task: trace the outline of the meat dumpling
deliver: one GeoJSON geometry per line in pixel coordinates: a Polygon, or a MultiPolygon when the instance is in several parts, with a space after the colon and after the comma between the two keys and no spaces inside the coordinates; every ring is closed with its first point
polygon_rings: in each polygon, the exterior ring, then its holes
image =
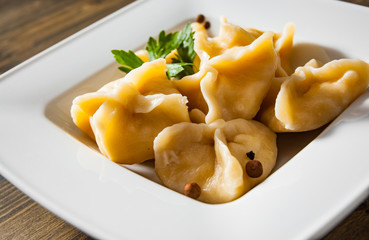
{"type": "Polygon", "coordinates": [[[179,80],[173,79],[172,81],[174,85],[179,91],[183,95],[187,97],[188,101],[188,106],[190,110],[197,109],[201,111],[205,114],[208,112],[208,106],[204,98],[200,85],[201,81],[209,79],[216,79],[217,75],[217,71],[213,68],[205,65],[206,66],[201,67],[197,73],[190,75],[186,76],[179,80]]]}
{"type": "Polygon", "coordinates": [[[217,77],[205,79],[201,81],[201,90],[208,105],[209,111],[206,117],[206,123],[212,122],[218,119],[230,120],[238,118],[251,119],[256,115],[264,98],[270,87],[277,65],[277,56],[274,49],[272,32],[266,32],[249,45],[241,47],[234,47],[225,51],[222,55],[217,56],[209,60],[207,64],[217,71],[217,77]]]}
{"type": "Polygon", "coordinates": [[[106,93],[95,92],[93,93],[87,93],[77,97],[73,101],[71,109],[71,113],[72,119],[76,126],[90,137],[90,138],[95,139],[95,136],[92,130],[90,123],[90,119],[93,115],[106,100],[108,96],[106,93]]]}
{"type": "MultiPolygon", "coordinates": [[[[293,41],[295,30],[295,25],[292,23],[287,23],[284,28],[282,32],[278,33],[274,33],[274,46],[278,56],[278,66],[276,72],[276,77],[281,77],[290,75],[293,73],[292,69],[291,58],[293,45],[293,41]]],[[[261,36],[265,31],[253,28],[245,28],[246,31],[252,35],[255,39],[261,36]]]]}
{"type": "Polygon", "coordinates": [[[339,60],[334,60],[321,66],[317,61],[309,61],[304,67],[300,67],[296,69],[295,73],[288,77],[278,79],[279,83],[277,82],[273,88],[274,93],[269,92],[268,101],[264,103],[259,115],[260,120],[274,131],[279,132],[297,132],[313,130],[326,124],[336,117],[360,95],[365,91],[369,83],[369,64],[360,60],[343,59],[339,60]]]}
{"type": "Polygon", "coordinates": [[[106,92],[89,93],[76,98],[73,103],[72,109],[82,109],[86,114],[82,116],[81,114],[75,115],[76,111],[72,111],[73,121],[83,130],[89,124],[98,146],[102,153],[114,162],[130,164],[143,162],[143,161],[154,158],[153,145],[153,140],[160,131],[166,127],[179,122],[186,122],[190,121],[187,107],[187,99],[178,92],[170,81],[166,78],[166,64],[164,59],[159,59],[154,61],[145,63],[140,67],[131,71],[121,80],[111,87],[105,86],[106,92]],[[83,122],[79,120],[79,115],[84,118],[83,122]],[[85,105],[92,106],[87,109],[85,105]],[[88,104],[84,104],[85,99],[88,104]],[[85,125],[80,125],[80,121],[85,125]]]}
{"type": "Polygon", "coordinates": [[[288,23],[284,28],[283,32],[275,34],[274,38],[275,44],[275,49],[277,53],[279,58],[278,65],[276,72],[276,76],[280,76],[282,77],[291,75],[293,72],[291,64],[291,53],[293,46],[293,39],[295,31],[295,25],[292,23],[288,23]]]}
{"type": "Polygon", "coordinates": [[[216,79],[217,75],[217,71],[213,68],[206,64],[209,59],[222,54],[228,49],[237,46],[243,46],[248,45],[253,42],[255,38],[239,26],[229,23],[224,16],[221,19],[221,25],[218,36],[213,38],[209,38],[207,31],[201,23],[193,23],[192,28],[194,31],[194,47],[197,54],[195,61],[195,66],[200,70],[195,74],[183,77],[181,80],[173,80],[174,84],[181,93],[187,97],[189,102],[188,105],[190,110],[197,109],[206,114],[208,113],[208,106],[205,100],[199,83],[204,79],[216,79]]]}
{"type": "Polygon", "coordinates": [[[220,18],[221,24],[218,36],[211,38],[209,37],[205,28],[202,24],[198,23],[193,23],[192,27],[195,33],[194,36],[194,48],[200,59],[201,59],[202,63],[216,56],[221,55],[224,51],[233,47],[240,46],[244,46],[248,45],[254,41],[255,37],[239,26],[229,23],[225,17],[220,18]]]}
{"type": "Polygon", "coordinates": [[[229,120],[239,118],[251,119],[255,116],[259,109],[263,99],[269,88],[277,67],[277,56],[274,46],[274,33],[270,32],[266,32],[256,39],[241,27],[228,23],[226,19],[222,17],[219,35],[213,38],[209,38],[205,29],[201,24],[195,23],[192,25],[195,32],[194,37],[194,47],[197,54],[201,60],[199,71],[195,74],[185,77],[178,81],[173,80],[175,85],[183,95],[188,97],[190,110],[197,109],[201,111],[206,115],[205,122],[209,123],[218,119],[222,119],[229,120]]]}
{"type": "Polygon", "coordinates": [[[201,189],[201,193],[196,196],[198,200],[209,203],[223,203],[231,201],[241,196],[266,178],[270,173],[275,164],[277,154],[276,135],[264,125],[256,121],[241,119],[237,119],[226,122],[223,120],[218,120],[210,124],[181,123],[165,128],[156,138],[154,142],[155,160],[155,170],[158,176],[166,186],[180,193],[184,193],[187,183],[195,183],[201,189]],[[255,176],[246,171],[249,162],[261,164],[261,171],[255,176]]]}

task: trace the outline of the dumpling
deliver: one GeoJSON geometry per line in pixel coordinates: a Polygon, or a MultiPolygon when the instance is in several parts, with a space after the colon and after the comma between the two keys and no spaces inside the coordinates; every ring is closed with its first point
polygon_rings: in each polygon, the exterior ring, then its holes
{"type": "Polygon", "coordinates": [[[208,65],[204,65],[209,59],[219,55],[228,49],[237,46],[249,45],[255,38],[240,27],[232,24],[227,21],[225,17],[222,17],[220,30],[218,36],[213,38],[209,38],[207,31],[202,24],[196,23],[192,23],[192,28],[195,32],[194,37],[194,47],[197,54],[195,61],[195,66],[200,70],[195,74],[183,77],[181,80],[173,80],[173,82],[176,87],[183,95],[187,96],[189,102],[188,105],[190,110],[197,109],[201,111],[205,114],[208,112],[208,107],[200,87],[200,82],[204,79],[215,79],[217,76],[217,71],[208,65]]]}
{"type": "Polygon", "coordinates": [[[265,126],[257,121],[240,119],[236,119],[227,122],[218,120],[210,124],[180,123],[164,129],[156,138],[154,142],[155,160],[155,170],[158,176],[166,186],[180,193],[186,193],[188,186],[194,186],[198,194],[190,196],[207,203],[223,203],[231,201],[241,196],[263,180],[268,176],[275,164],[277,154],[276,135],[265,126]],[[260,166],[253,173],[250,166],[255,165],[260,166]]]}
{"type": "Polygon", "coordinates": [[[272,32],[266,32],[249,45],[241,47],[234,47],[225,51],[222,55],[217,56],[209,60],[207,65],[213,68],[217,71],[217,77],[204,79],[201,82],[201,89],[208,106],[209,110],[206,117],[206,124],[219,119],[229,120],[238,118],[251,119],[255,116],[259,109],[264,97],[268,91],[277,66],[277,56],[274,49],[272,32]]]}
{"type": "Polygon", "coordinates": [[[89,93],[84,94],[75,98],[72,103],[71,110],[71,114],[73,122],[85,133],[91,138],[96,139],[90,125],[90,119],[97,110],[103,103],[108,98],[109,92],[116,88],[120,81],[123,81],[123,78],[108,83],[95,92],[89,93]]]}
{"type": "MultiPolygon", "coordinates": [[[[293,41],[295,30],[295,25],[292,23],[287,23],[281,33],[275,33],[273,38],[274,40],[274,44],[278,57],[278,66],[276,70],[276,76],[279,77],[289,76],[293,73],[291,61],[292,50],[293,46],[293,41]]],[[[249,28],[245,28],[246,31],[252,35],[255,39],[261,36],[265,32],[259,29],[249,28]]]]}
{"type": "MultiPolygon", "coordinates": [[[[92,93],[78,97],[74,100],[73,105],[80,104],[71,108],[73,109],[79,107],[85,112],[88,117],[90,126],[100,151],[111,160],[118,163],[124,163],[129,164],[142,162],[146,160],[154,158],[153,145],[153,141],[157,134],[163,129],[176,123],[190,121],[187,106],[186,107],[187,99],[178,92],[170,81],[166,78],[166,64],[164,59],[159,59],[151,62],[145,63],[140,67],[127,74],[124,79],[118,82],[118,85],[112,88],[101,97],[102,92],[97,92],[95,102],[92,93]],[[88,111],[83,106],[83,99],[88,98],[88,104],[93,107],[88,111]]],[[[85,122],[83,126],[87,125],[86,119],[83,121],[78,121],[78,116],[73,116],[75,123],[80,127],[79,122],[85,122]]]]}
{"type": "Polygon", "coordinates": [[[276,72],[276,76],[282,76],[280,77],[292,75],[291,74],[293,73],[291,62],[291,55],[293,44],[293,39],[295,31],[295,25],[292,23],[288,23],[284,28],[283,32],[275,34],[274,38],[275,44],[275,49],[278,54],[279,58],[278,66],[276,72]]]}
{"type": "Polygon", "coordinates": [[[297,132],[313,130],[326,124],[332,120],[337,116],[360,95],[365,91],[369,83],[369,65],[365,62],[360,60],[342,59],[340,60],[334,60],[320,67],[319,63],[315,61],[308,62],[304,67],[300,67],[296,69],[295,73],[288,77],[279,79],[268,95],[259,114],[260,120],[276,132],[297,132]]]}
{"type": "Polygon", "coordinates": [[[213,38],[209,38],[206,30],[202,24],[197,23],[193,23],[192,27],[195,33],[194,36],[194,48],[202,62],[206,62],[206,60],[210,59],[216,56],[221,55],[224,51],[233,47],[240,46],[244,46],[248,45],[254,41],[255,37],[246,31],[242,28],[236,25],[229,23],[225,17],[221,17],[221,24],[218,36],[213,38]]]}
{"type": "MultiPolygon", "coordinates": [[[[155,93],[162,93],[166,94],[175,93],[179,93],[173,85],[166,78],[165,81],[162,77],[162,73],[158,75],[157,71],[146,66],[146,70],[142,73],[148,75],[146,76],[139,75],[136,73],[133,78],[129,75],[120,79],[115,80],[106,84],[99,89],[95,92],[87,93],[77,97],[73,100],[71,108],[71,115],[74,123],[84,132],[94,140],[94,135],[91,128],[90,123],[90,119],[97,110],[113,91],[124,81],[126,82],[129,81],[144,95],[155,93]]],[[[147,66],[155,66],[158,64],[150,64],[147,66]]],[[[161,68],[165,67],[163,64],[161,68]]]]}
{"type": "Polygon", "coordinates": [[[132,91],[133,99],[127,98],[125,102],[121,102],[110,98],[103,103],[90,120],[91,126],[95,136],[98,145],[101,152],[110,159],[115,162],[128,164],[139,163],[154,158],[152,145],[155,137],[162,129],[175,123],[189,121],[185,98],[179,94],[172,94],[168,95],[160,94],[150,95],[143,97],[133,88],[128,90],[129,86],[125,86],[125,90],[129,95],[128,91],[132,91]],[[133,104],[133,108],[126,105],[133,104]]]}
{"type": "Polygon", "coordinates": [[[227,22],[224,16],[221,20],[221,25],[219,35],[213,38],[209,38],[205,29],[202,24],[194,23],[192,26],[195,32],[194,37],[194,47],[201,60],[200,68],[197,73],[183,78],[180,80],[173,80],[174,84],[181,93],[188,97],[190,110],[197,109],[206,114],[206,123],[221,119],[229,120],[239,118],[252,119],[258,111],[263,98],[268,90],[277,66],[277,56],[274,48],[273,33],[269,32],[263,34],[257,40],[250,34],[240,27],[227,22]]]}
{"type": "Polygon", "coordinates": [[[179,80],[173,79],[172,81],[174,85],[179,91],[183,95],[187,97],[188,101],[188,106],[190,110],[197,109],[201,111],[206,114],[208,111],[208,106],[205,100],[200,86],[200,82],[207,79],[215,79],[217,76],[217,72],[215,69],[208,66],[203,66],[197,73],[190,75],[186,76],[179,80]]]}
{"type": "Polygon", "coordinates": [[[98,109],[106,100],[108,96],[104,93],[97,92],[95,93],[89,93],[81,95],[74,99],[72,105],[71,109],[71,113],[72,119],[76,126],[90,137],[90,138],[95,139],[95,137],[90,124],[90,119],[93,115],[98,109]]]}

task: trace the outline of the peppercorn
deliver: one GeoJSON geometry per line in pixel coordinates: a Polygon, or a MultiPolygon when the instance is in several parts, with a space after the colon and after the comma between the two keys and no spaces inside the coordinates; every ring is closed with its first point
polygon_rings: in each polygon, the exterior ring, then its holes
{"type": "Polygon", "coordinates": [[[205,16],[203,14],[199,14],[196,18],[196,22],[201,23],[203,23],[205,19],[205,16]]]}
{"type": "Polygon", "coordinates": [[[211,25],[209,21],[206,21],[204,24],[205,29],[209,29],[211,25]]]}
{"type": "Polygon", "coordinates": [[[257,178],[261,176],[263,172],[263,167],[260,161],[256,160],[252,160],[248,161],[245,167],[246,172],[249,177],[253,178],[257,178]]]}
{"type": "Polygon", "coordinates": [[[199,185],[195,182],[190,182],[186,184],[184,188],[184,195],[185,195],[194,199],[197,199],[201,194],[201,189],[199,185]]]}

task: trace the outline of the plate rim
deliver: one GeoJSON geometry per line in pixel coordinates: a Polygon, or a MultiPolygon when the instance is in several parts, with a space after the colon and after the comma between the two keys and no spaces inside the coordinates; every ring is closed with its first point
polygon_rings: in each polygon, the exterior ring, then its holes
{"type": "MultiPolygon", "coordinates": [[[[101,229],[99,230],[95,229],[85,222],[82,222],[72,214],[67,212],[60,206],[50,201],[50,199],[31,188],[27,188],[22,181],[13,174],[3,165],[3,161],[1,159],[0,166],[1,174],[9,181],[33,199],[34,199],[44,207],[58,216],[62,216],[66,221],[71,223],[81,229],[82,231],[92,233],[92,235],[102,237],[110,233],[101,233],[101,229]]],[[[99,26],[113,18],[122,14],[134,7],[142,3],[149,2],[146,0],[139,0],[132,3],[108,16],[98,21],[84,29],[76,33],[56,44],[39,53],[2,74],[0,77],[0,86],[2,81],[24,67],[47,55],[51,52],[67,44],[80,36],[84,35],[87,32],[99,26]]],[[[355,203],[351,202],[351,211],[355,206],[353,205],[361,203],[357,200],[363,200],[365,196],[369,194],[369,188],[367,184],[366,186],[362,186],[355,196],[351,195],[353,199],[357,199],[355,203]]],[[[327,226],[321,226],[319,230],[313,234],[320,234],[324,232],[327,226]]],[[[337,213],[343,220],[345,213],[337,213]]],[[[308,234],[312,234],[310,229],[308,234]]],[[[339,220],[339,217],[335,218],[339,220]]]]}

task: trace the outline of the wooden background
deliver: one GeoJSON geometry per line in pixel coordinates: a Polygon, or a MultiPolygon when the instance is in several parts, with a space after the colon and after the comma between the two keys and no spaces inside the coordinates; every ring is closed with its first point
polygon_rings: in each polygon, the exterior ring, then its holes
{"type": "MultiPolygon", "coordinates": [[[[133,1],[134,0],[0,0],[0,74],[4,72],[54,44],[133,1]]],[[[0,175],[0,239],[92,239],[90,237],[57,217],[39,205],[21,192],[0,175]]],[[[369,239],[369,198],[326,236],[324,240],[343,239],[369,239]]],[[[369,6],[369,0],[347,0],[354,3],[369,6]]]]}

